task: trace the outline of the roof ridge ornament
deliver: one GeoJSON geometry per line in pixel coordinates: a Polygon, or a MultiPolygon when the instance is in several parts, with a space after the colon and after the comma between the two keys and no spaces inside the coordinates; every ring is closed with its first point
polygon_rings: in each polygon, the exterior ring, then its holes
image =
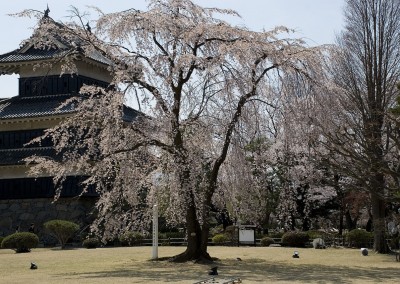
{"type": "Polygon", "coordinates": [[[44,14],[43,18],[48,18],[49,16],[49,14],[50,10],[48,5],[47,3],[47,8],[44,12],[44,14]]]}
{"type": "Polygon", "coordinates": [[[89,22],[87,22],[86,27],[86,31],[87,29],[88,33],[91,33],[91,28],[89,22]]]}

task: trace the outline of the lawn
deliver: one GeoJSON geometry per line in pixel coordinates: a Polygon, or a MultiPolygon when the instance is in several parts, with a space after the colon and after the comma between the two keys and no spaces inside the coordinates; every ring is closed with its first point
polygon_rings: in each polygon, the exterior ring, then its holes
{"type": "MultiPolygon", "coordinates": [[[[73,249],[68,250],[52,249],[34,249],[31,253],[17,254],[10,250],[0,250],[0,283],[6,283],[165,283],[192,283],[209,278],[207,272],[211,266],[192,263],[177,264],[164,261],[150,261],[151,253],[151,247],[131,247],[123,248],[73,249]],[[38,266],[37,270],[30,270],[30,262],[35,262],[38,266]]],[[[330,248],[325,250],[305,249],[298,249],[300,258],[292,258],[294,248],[268,247],[216,247],[208,248],[211,255],[220,259],[216,263],[220,278],[241,278],[244,283],[396,283],[400,278],[400,263],[395,261],[394,256],[374,254],[370,252],[368,256],[362,256],[359,249],[330,248]]],[[[183,251],[184,247],[159,247],[159,257],[165,257],[174,255],[183,251]]]]}

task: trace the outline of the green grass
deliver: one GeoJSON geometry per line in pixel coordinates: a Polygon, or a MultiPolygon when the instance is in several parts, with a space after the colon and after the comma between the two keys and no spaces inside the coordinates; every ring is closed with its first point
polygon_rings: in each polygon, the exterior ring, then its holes
{"type": "MultiPolygon", "coordinates": [[[[191,283],[209,278],[207,274],[210,266],[192,263],[177,264],[164,261],[150,261],[151,253],[151,247],[75,249],[70,250],[48,249],[35,249],[30,253],[17,254],[10,250],[0,250],[0,283],[158,283],[191,283]],[[35,262],[38,266],[38,270],[30,270],[30,262],[35,262]]],[[[210,255],[221,259],[216,263],[221,278],[241,278],[244,283],[396,283],[400,278],[400,263],[395,261],[394,256],[371,253],[367,256],[362,256],[359,249],[328,249],[324,250],[269,247],[222,247],[214,246],[209,248],[210,255]],[[299,250],[300,259],[291,258],[294,250],[299,250]]],[[[183,251],[184,247],[159,247],[159,257],[173,256],[183,251]]]]}

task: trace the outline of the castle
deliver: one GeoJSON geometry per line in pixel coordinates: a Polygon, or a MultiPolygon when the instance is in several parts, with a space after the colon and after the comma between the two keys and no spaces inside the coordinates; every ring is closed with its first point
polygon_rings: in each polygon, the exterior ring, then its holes
{"type": "MultiPolygon", "coordinates": [[[[22,231],[27,231],[31,223],[35,224],[39,236],[44,233],[42,224],[48,220],[57,219],[63,219],[73,221],[81,225],[81,228],[90,223],[92,217],[92,209],[98,195],[93,189],[79,197],[82,189],[80,185],[81,176],[75,175],[68,176],[62,187],[60,199],[53,203],[55,188],[51,176],[44,174],[39,177],[32,177],[27,174],[29,167],[23,159],[33,155],[46,156],[57,158],[50,139],[37,143],[26,144],[33,139],[44,134],[45,129],[55,126],[66,117],[75,111],[72,104],[59,108],[68,98],[78,95],[81,87],[85,84],[107,87],[112,79],[108,70],[109,62],[99,54],[94,53],[90,56],[86,56],[76,47],[76,43],[67,42],[61,38],[56,40],[53,47],[44,49],[36,47],[31,36],[20,48],[5,54],[0,55],[0,75],[19,74],[19,90],[16,96],[5,99],[0,99],[0,236],[5,236],[16,231],[17,226],[22,231]],[[66,59],[73,60],[77,71],[63,73],[62,67],[66,59]]],[[[42,21],[51,19],[46,12],[42,21]]],[[[42,27],[40,22],[35,33],[42,27]]]]}

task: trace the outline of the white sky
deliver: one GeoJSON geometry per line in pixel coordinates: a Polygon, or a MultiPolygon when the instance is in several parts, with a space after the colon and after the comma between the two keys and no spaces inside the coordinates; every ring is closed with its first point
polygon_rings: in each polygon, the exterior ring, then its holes
{"type": "MultiPolygon", "coordinates": [[[[298,37],[306,38],[310,45],[334,43],[335,35],[341,31],[343,23],[342,14],[345,0],[193,0],[204,7],[212,7],[227,8],[235,10],[240,14],[242,18],[229,18],[230,22],[236,25],[245,26],[252,30],[259,31],[263,29],[268,30],[281,25],[297,30],[298,37]]],[[[65,21],[71,6],[75,6],[81,11],[87,10],[87,6],[97,6],[105,12],[114,12],[132,8],[145,10],[147,6],[146,0],[116,0],[112,1],[78,0],[61,1],[57,0],[32,0],[28,1],[14,0],[8,0],[0,2],[0,55],[18,48],[21,41],[30,37],[36,19],[18,18],[11,17],[6,14],[19,12],[25,9],[34,9],[44,11],[48,3],[50,10],[50,15],[53,19],[65,21]]],[[[11,97],[18,94],[18,75],[5,75],[0,77],[0,97],[11,97]]],[[[96,18],[94,13],[91,18],[96,18]]]]}

